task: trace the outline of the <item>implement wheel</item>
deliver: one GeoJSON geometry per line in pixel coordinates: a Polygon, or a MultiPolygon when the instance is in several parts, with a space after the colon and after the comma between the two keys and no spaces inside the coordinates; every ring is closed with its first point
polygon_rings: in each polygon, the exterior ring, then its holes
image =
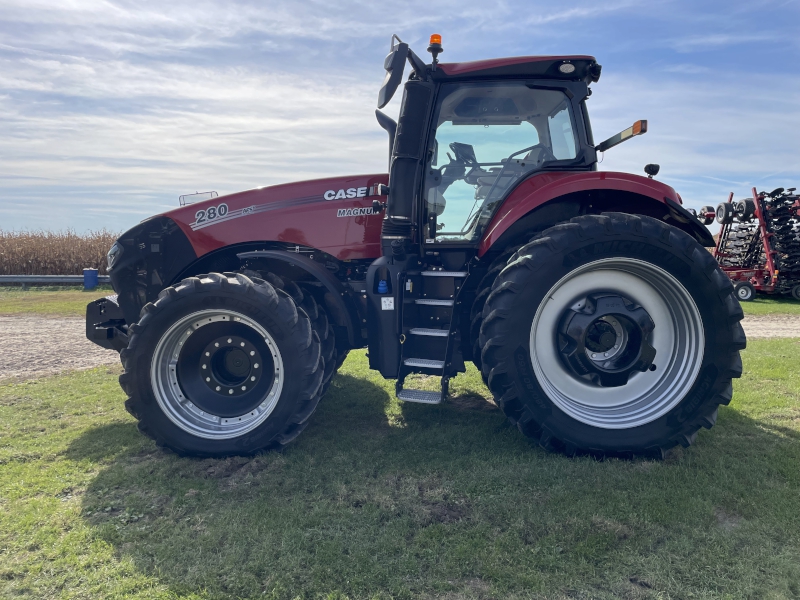
{"type": "Polygon", "coordinates": [[[755,297],[756,291],[752,284],[748,282],[739,282],[734,285],[735,295],[739,301],[752,301],[755,297]]]}
{"type": "Polygon", "coordinates": [[[237,273],[213,273],[187,279],[162,291],[157,301],[144,307],[140,321],[131,327],[132,336],[121,356],[125,371],[120,377],[121,386],[128,395],[125,408],[139,420],[139,429],[163,445],[181,454],[199,456],[222,456],[253,453],[259,450],[286,444],[302,431],[319,400],[318,392],[323,380],[324,363],[320,354],[320,342],[307,315],[289,295],[262,280],[237,273]]]}
{"type": "Polygon", "coordinates": [[[485,304],[480,337],[483,373],[498,404],[523,433],[536,439],[543,447],[571,454],[620,455],[660,455],[675,444],[691,445],[699,428],[713,426],[719,404],[728,404],[732,393],[731,379],[741,375],[740,349],[745,348],[745,336],[739,322],[743,315],[731,284],[710,253],[683,232],[650,217],[612,213],[600,216],[583,216],[548,229],[520,249],[499,275],[485,304]]]}

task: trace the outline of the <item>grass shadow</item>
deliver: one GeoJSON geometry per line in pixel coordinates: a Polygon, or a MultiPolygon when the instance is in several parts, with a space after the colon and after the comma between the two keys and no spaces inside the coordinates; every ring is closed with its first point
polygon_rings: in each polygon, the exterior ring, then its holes
{"type": "Polygon", "coordinates": [[[138,434],[133,423],[116,423],[86,431],[69,445],[67,458],[102,462],[82,499],[81,513],[100,539],[113,545],[119,555],[178,595],[204,590],[207,597],[291,597],[338,592],[353,597],[528,597],[537,595],[642,598],[710,592],[718,584],[706,572],[715,568],[720,580],[741,582],[743,595],[763,596],[763,584],[800,579],[798,536],[800,529],[800,434],[791,428],[765,424],[723,406],[717,427],[700,435],[695,447],[675,450],[666,461],[569,459],[532,446],[484,399],[480,387],[467,384],[452,403],[439,406],[398,405],[375,374],[339,374],[306,431],[284,452],[215,460],[184,459],[161,450],[138,434]]]}

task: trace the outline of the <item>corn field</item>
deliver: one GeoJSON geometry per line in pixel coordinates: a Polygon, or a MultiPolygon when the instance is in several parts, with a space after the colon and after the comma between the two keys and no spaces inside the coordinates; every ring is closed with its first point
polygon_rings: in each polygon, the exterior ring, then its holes
{"type": "Polygon", "coordinates": [[[72,231],[54,231],[9,232],[0,230],[0,275],[81,275],[84,268],[97,268],[101,274],[106,274],[106,254],[118,235],[105,230],[85,233],[80,235],[72,231]]]}

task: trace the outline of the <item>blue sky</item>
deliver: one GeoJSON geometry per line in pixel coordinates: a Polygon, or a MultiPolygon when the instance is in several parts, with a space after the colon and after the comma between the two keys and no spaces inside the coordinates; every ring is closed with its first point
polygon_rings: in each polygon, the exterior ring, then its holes
{"type": "MultiPolygon", "coordinates": [[[[661,164],[659,179],[675,187],[690,207],[719,203],[731,190],[742,197],[752,188],[800,187],[800,9],[799,0],[731,2],[652,1],[648,2],[409,0],[400,3],[358,2],[349,0],[241,2],[170,1],[0,0],[0,229],[126,229],[149,215],[177,206],[179,194],[210,190],[223,194],[263,185],[332,175],[383,171],[386,163],[386,137],[372,116],[391,34],[396,33],[424,57],[429,33],[443,34],[444,62],[530,54],[592,54],[604,67],[589,104],[596,138],[599,142],[641,118],[649,119],[649,133],[607,152],[600,169],[639,172],[648,161],[661,164]]],[[[397,98],[386,110],[396,115],[397,98]]]]}

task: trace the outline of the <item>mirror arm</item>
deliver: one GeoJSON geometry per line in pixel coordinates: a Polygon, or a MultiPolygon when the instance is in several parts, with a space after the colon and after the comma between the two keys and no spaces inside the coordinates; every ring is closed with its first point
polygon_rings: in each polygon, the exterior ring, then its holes
{"type": "Polygon", "coordinates": [[[418,79],[424,81],[428,79],[427,68],[424,62],[409,48],[407,57],[410,65],[412,66],[412,68],[417,75],[418,79]]]}
{"type": "Polygon", "coordinates": [[[631,127],[613,136],[602,142],[595,147],[595,150],[599,152],[603,152],[635,136],[643,134],[647,132],[647,120],[639,120],[631,127]]]}

